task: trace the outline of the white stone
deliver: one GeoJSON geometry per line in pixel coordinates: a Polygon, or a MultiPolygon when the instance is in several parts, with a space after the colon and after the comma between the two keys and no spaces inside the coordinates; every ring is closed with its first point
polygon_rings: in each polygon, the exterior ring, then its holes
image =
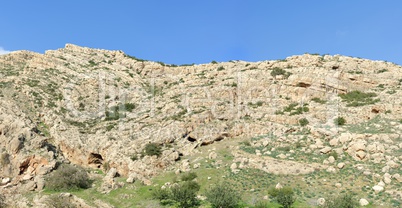
{"type": "Polygon", "coordinates": [[[335,158],[332,156],[331,155],[328,159],[328,162],[332,164],[333,163],[335,162],[335,158]]]}
{"type": "Polygon", "coordinates": [[[344,168],[345,167],[345,163],[341,162],[342,163],[338,163],[337,167],[340,169],[344,168]]]}
{"type": "Polygon", "coordinates": [[[366,199],[362,198],[359,200],[360,207],[361,206],[365,206],[369,205],[369,203],[366,199]]]}
{"type": "Polygon", "coordinates": [[[321,149],[320,152],[321,153],[325,154],[329,153],[332,149],[331,147],[325,147],[321,149]]]}
{"type": "Polygon", "coordinates": [[[378,193],[384,190],[384,187],[382,186],[376,185],[372,187],[375,192],[378,193]]]}

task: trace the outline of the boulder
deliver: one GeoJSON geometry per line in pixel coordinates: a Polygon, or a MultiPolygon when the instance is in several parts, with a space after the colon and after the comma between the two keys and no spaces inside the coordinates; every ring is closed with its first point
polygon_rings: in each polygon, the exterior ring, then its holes
{"type": "Polygon", "coordinates": [[[376,185],[371,188],[376,192],[374,193],[378,193],[384,190],[384,187],[382,186],[376,185]]]}
{"type": "Polygon", "coordinates": [[[365,206],[369,205],[369,203],[366,199],[362,198],[359,200],[360,207],[361,206],[365,206]]]}

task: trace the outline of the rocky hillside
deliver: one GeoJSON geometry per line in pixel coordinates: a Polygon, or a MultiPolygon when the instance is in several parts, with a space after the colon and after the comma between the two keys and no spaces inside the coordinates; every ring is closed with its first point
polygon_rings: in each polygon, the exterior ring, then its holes
{"type": "MultiPolygon", "coordinates": [[[[71,163],[93,170],[111,170],[130,181],[139,181],[147,186],[153,184],[153,178],[163,173],[172,172],[180,173],[199,168],[201,160],[191,156],[206,154],[205,159],[219,158],[216,143],[226,144],[232,158],[220,165],[230,167],[230,172],[238,173],[245,169],[259,170],[267,173],[300,176],[321,172],[340,175],[349,167],[369,179],[355,189],[372,194],[374,203],[392,204],[396,200],[401,200],[402,122],[402,67],[389,62],[369,60],[344,56],[316,55],[306,54],[279,60],[256,62],[232,61],[222,63],[212,62],[207,64],[178,66],[143,60],[128,55],[121,51],[111,51],[81,47],[68,43],[64,48],[46,51],[44,55],[27,51],[17,51],[0,57],[0,145],[1,149],[0,192],[13,195],[42,190],[46,184],[45,178],[58,164],[71,163]],[[149,142],[162,146],[161,157],[144,155],[144,148],[149,142]],[[376,194],[387,193],[387,201],[383,202],[376,194]]],[[[112,178],[104,181],[102,192],[106,192],[123,185],[112,178]]],[[[342,179],[330,186],[344,186],[342,179]]],[[[41,204],[27,200],[26,204],[41,204]]]]}

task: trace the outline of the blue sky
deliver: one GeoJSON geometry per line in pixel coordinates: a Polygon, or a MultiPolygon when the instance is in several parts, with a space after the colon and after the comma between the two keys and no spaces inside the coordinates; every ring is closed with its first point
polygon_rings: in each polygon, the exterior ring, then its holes
{"type": "Polygon", "coordinates": [[[119,50],[140,58],[174,64],[207,63],[213,60],[220,61],[239,60],[254,61],[278,59],[305,53],[338,54],[378,60],[384,60],[402,64],[402,0],[340,0],[334,1],[302,0],[214,0],[192,1],[187,0],[107,1],[80,1],[76,0],[62,1],[46,0],[38,1],[16,0],[14,1],[3,1],[0,8],[0,52],[26,49],[42,53],[46,50],[61,48],[67,43],[96,48],[119,50]]]}

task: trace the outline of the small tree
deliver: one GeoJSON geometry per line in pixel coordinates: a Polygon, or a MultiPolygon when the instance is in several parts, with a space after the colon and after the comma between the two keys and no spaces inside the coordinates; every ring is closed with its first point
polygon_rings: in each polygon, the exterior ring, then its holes
{"type": "Polygon", "coordinates": [[[219,208],[223,207],[228,208],[236,208],[240,200],[240,196],[239,193],[228,184],[218,184],[211,188],[206,192],[207,201],[211,203],[212,207],[213,208],[219,208]]]}
{"type": "Polygon", "coordinates": [[[279,189],[273,188],[271,188],[268,192],[269,195],[275,199],[275,201],[282,205],[283,208],[291,208],[294,203],[296,199],[294,195],[293,189],[290,187],[284,187],[279,189]]]}

